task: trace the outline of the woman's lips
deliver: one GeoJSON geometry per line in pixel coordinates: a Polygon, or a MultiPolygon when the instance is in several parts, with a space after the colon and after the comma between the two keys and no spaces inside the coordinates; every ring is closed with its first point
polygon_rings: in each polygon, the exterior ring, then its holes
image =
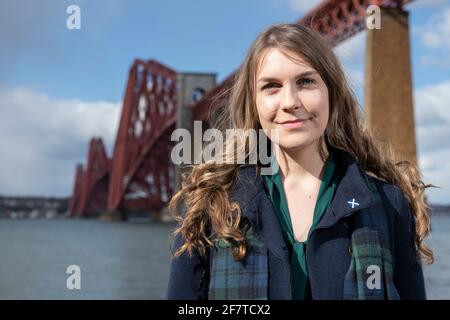
{"type": "Polygon", "coordinates": [[[304,124],[309,120],[307,119],[299,119],[291,121],[286,121],[278,124],[286,128],[295,128],[299,127],[304,126],[304,124]]]}

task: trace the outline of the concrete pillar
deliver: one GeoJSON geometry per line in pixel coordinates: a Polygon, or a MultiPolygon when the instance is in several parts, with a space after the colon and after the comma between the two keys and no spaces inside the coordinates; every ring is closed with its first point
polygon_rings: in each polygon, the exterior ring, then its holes
{"type": "Polygon", "coordinates": [[[407,160],[417,166],[416,144],[413,103],[413,95],[410,54],[409,35],[408,13],[400,9],[388,8],[381,8],[381,29],[367,30],[365,84],[365,115],[367,123],[381,140],[392,145],[398,160],[407,160]]]}
{"type": "MultiPolygon", "coordinates": [[[[193,163],[194,157],[194,123],[192,111],[189,107],[194,104],[202,98],[204,94],[216,86],[216,74],[210,73],[177,73],[177,128],[185,128],[190,132],[191,136],[192,147],[191,149],[192,159],[191,164],[193,163]]],[[[179,166],[175,166],[175,192],[181,189],[181,172],[185,172],[182,164],[179,166]]],[[[208,125],[204,123],[202,124],[203,130],[206,130],[208,125]]]]}

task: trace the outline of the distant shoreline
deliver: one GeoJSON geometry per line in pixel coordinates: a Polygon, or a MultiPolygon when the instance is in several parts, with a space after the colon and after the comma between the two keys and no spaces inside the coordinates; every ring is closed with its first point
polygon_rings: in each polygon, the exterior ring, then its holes
{"type": "MultiPolygon", "coordinates": [[[[34,216],[38,217],[43,216],[55,217],[60,216],[65,216],[67,212],[69,198],[65,197],[50,197],[28,196],[4,196],[0,195],[0,217],[6,218],[11,216],[11,214],[15,214],[19,217],[23,217],[34,216]]],[[[433,216],[450,216],[450,205],[439,205],[429,204],[433,216]]]]}

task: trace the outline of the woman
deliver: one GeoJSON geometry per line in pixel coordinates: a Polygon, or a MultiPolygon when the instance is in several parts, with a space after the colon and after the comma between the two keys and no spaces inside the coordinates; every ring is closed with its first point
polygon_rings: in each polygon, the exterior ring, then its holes
{"type": "MultiPolygon", "coordinates": [[[[189,175],[184,176],[183,188],[173,196],[169,205],[172,212],[182,211],[177,217],[179,224],[173,235],[174,245],[167,299],[426,299],[421,259],[432,264],[433,252],[423,243],[430,230],[430,219],[424,199],[425,188],[417,168],[405,161],[397,164],[388,147],[376,140],[366,128],[359,107],[347,83],[341,67],[330,46],[313,30],[297,24],[280,24],[272,26],[260,34],[252,45],[243,64],[237,73],[228,101],[225,117],[220,123],[221,129],[263,129],[273,150],[272,161],[279,168],[270,174],[261,174],[263,166],[259,160],[257,164],[238,164],[232,161],[221,163],[208,162],[193,167],[189,175]]],[[[222,156],[227,160],[236,160],[240,151],[232,148],[222,156]]],[[[249,142],[242,151],[248,160],[252,147],[249,142]]],[[[234,144],[234,139],[225,141],[227,145],[234,144]]]]}

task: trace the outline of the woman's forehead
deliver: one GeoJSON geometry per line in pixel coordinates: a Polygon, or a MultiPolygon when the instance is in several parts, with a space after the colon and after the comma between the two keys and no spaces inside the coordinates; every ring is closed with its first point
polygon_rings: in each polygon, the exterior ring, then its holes
{"type": "Polygon", "coordinates": [[[291,51],[284,50],[277,48],[266,48],[262,53],[259,59],[256,72],[257,78],[264,77],[273,77],[281,72],[287,68],[294,70],[301,73],[314,70],[306,60],[302,56],[295,52],[291,51]]]}

